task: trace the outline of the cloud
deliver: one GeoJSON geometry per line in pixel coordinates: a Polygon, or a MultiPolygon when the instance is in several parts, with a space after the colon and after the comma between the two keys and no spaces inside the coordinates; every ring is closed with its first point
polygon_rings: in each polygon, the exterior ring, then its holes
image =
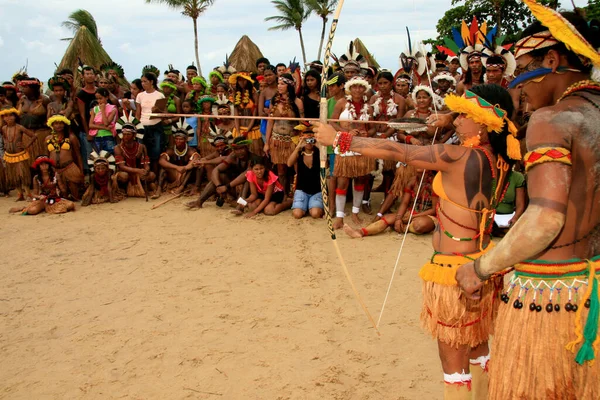
{"type": "Polygon", "coordinates": [[[126,53],[130,53],[131,51],[131,43],[127,42],[120,45],[119,48],[122,52],[126,53]]]}
{"type": "Polygon", "coordinates": [[[2,37],[0,35],[0,46],[1,48],[4,44],[4,41],[2,37]]]}

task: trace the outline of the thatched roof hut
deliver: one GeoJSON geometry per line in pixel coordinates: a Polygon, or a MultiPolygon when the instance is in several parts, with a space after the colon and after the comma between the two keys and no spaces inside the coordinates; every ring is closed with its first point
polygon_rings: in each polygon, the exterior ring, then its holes
{"type": "Polygon", "coordinates": [[[356,38],[353,43],[354,43],[354,48],[355,48],[357,52],[367,59],[369,65],[375,67],[379,69],[381,67],[380,66],[375,59],[372,53],[370,53],[364,44],[360,39],[361,38],[356,38]]]}
{"type": "Polygon", "coordinates": [[[85,64],[93,67],[98,70],[101,65],[112,62],[110,57],[103,48],[98,40],[85,26],[81,26],[71,41],[57,69],[67,68],[71,69],[76,76],[76,82],[78,73],[79,60],[85,64]]]}
{"type": "Polygon", "coordinates": [[[229,58],[230,64],[238,71],[245,71],[254,73],[257,72],[256,65],[256,60],[261,57],[264,57],[257,45],[245,34],[238,42],[235,47],[229,58]]]}

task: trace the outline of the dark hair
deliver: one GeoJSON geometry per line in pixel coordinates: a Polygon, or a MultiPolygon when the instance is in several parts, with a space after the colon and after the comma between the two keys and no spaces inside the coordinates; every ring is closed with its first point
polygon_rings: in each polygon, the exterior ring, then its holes
{"type": "Polygon", "coordinates": [[[182,101],[182,108],[184,103],[189,103],[193,111],[196,110],[197,106],[193,99],[184,99],[186,100],[182,101]]]}
{"type": "Polygon", "coordinates": [[[143,91],[144,90],[141,82],[141,79],[136,79],[132,81],[131,84],[135,86],[141,91],[143,91]]]}
{"type": "MultiPolygon", "coordinates": [[[[494,105],[498,105],[502,109],[507,112],[507,117],[510,118],[514,112],[514,106],[512,98],[507,90],[498,85],[492,84],[475,85],[469,90],[494,105]]],[[[514,165],[515,161],[510,159],[507,154],[507,149],[506,136],[512,134],[508,132],[508,129],[506,122],[501,133],[498,133],[493,131],[488,133],[488,137],[491,145],[495,153],[501,156],[511,167],[514,165]]]]}
{"type": "MultiPolygon", "coordinates": [[[[581,14],[569,11],[559,13],[576,28],[580,35],[584,37],[594,49],[600,47],[600,23],[596,20],[587,21],[581,14]]],[[[581,60],[577,54],[567,49],[564,43],[561,42],[555,45],[531,51],[529,54],[534,58],[540,60],[547,54],[549,50],[554,50],[563,55],[565,55],[570,66],[581,70],[582,72],[589,73],[593,67],[593,65],[584,66],[581,60]]],[[[548,30],[542,23],[536,20],[522,32],[520,39],[548,30]]]]}
{"type": "MultiPolygon", "coordinates": [[[[464,76],[463,80],[465,84],[470,84],[474,83],[473,80],[471,68],[469,68],[464,72],[464,76]]],[[[483,84],[484,82],[484,77],[486,70],[485,66],[482,61],[482,69],[481,73],[480,82],[475,82],[475,84],[483,84]]]]}
{"type": "MultiPolygon", "coordinates": [[[[43,182],[42,181],[42,175],[41,168],[40,168],[43,163],[39,163],[36,167],[35,169],[36,173],[35,177],[40,185],[41,186],[43,182]]],[[[48,174],[51,181],[55,178],[55,169],[50,162],[45,162],[49,165],[48,174]]]]}
{"type": "Polygon", "coordinates": [[[276,67],[272,65],[269,65],[265,67],[265,71],[269,70],[270,71],[276,74],[276,67]]]}
{"type": "Polygon", "coordinates": [[[378,73],[378,69],[374,66],[369,66],[366,71],[366,76],[368,76],[377,77],[378,73]]]}
{"type": "MultiPolygon", "coordinates": [[[[143,77],[152,82],[152,84],[155,90],[158,90],[157,81],[158,83],[157,77],[154,73],[150,72],[147,72],[143,74],[143,77]]],[[[141,85],[141,81],[140,79],[140,83],[141,85]]],[[[169,71],[172,72],[174,71],[169,71]]]]}
{"type": "Polygon", "coordinates": [[[269,174],[271,170],[271,163],[268,157],[251,157],[249,161],[249,168],[252,169],[255,165],[260,165],[264,166],[265,170],[263,177],[263,180],[266,182],[269,178],[269,174]]]}
{"type": "Polygon", "coordinates": [[[193,70],[197,72],[197,67],[195,65],[191,65],[187,67],[186,70],[186,71],[189,70],[193,70]]]}
{"type": "Polygon", "coordinates": [[[65,68],[56,73],[56,75],[63,75],[68,74],[73,75],[73,71],[71,69],[65,68]]]}
{"type": "Polygon", "coordinates": [[[102,96],[106,98],[108,98],[111,96],[106,88],[98,88],[97,87],[96,94],[100,94],[102,96]]]}
{"type": "Polygon", "coordinates": [[[486,60],[486,65],[495,64],[507,65],[506,64],[506,63],[502,57],[498,55],[492,55],[494,56],[489,56],[486,60]]]}
{"type": "Polygon", "coordinates": [[[287,66],[283,63],[278,63],[276,66],[277,69],[279,67],[282,66],[287,69],[287,66]]]}
{"type": "Polygon", "coordinates": [[[0,95],[2,95],[6,96],[6,89],[4,87],[0,87],[0,95]]]}
{"type": "Polygon", "coordinates": [[[89,66],[84,66],[82,69],[82,74],[83,76],[86,71],[92,71],[95,75],[95,69],[93,67],[89,66]]]}
{"type": "MultiPolygon", "coordinates": [[[[288,102],[294,113],[296,117],[300,117],[299,109],[295,102],[296,98],[295,88],[294,85],[289,85],[288,83],[287,87],[288,91],[288,102]]],[[[280,100],[281,95],[278,91],[273,97],[271,104],[277,105],[280,100]]],[[[292,81],[294,80],[291,74],[283,73],[280,78],[285,78],[292,81]]]]}
{"type": "Polygon", "coordinates": [[[389,82],[394,83],[394,78],[392,74],[390,72],[386,71],[383,71],[379,73],[377,77],[377,80],[382,79],[388,80],[389,82]]]}
{"type": "Polygon", "coordinates": [[[337,82],[333,85],[340,86],[344,86],[347,81],[347,80],[344,73],[342,72],[337,72],[331,75],[330,75],[328,80],[334,79],[336,75],[338,77],[337,80],[337,82]]]}
{"type": "Polygon", "coordinates": [[[256,67],[258,67],[258,65],[262,63],[265,64],[270,65],[270,63],[268,59],[264,57],[261,57],[257,59],[256,63],[256,67]]]}
{"type": "Polygon", "coordinates": [[[123,95],[123,99],[131,99],[132,94],[131,91],[125,91],[123,95]]]}
{"type": "Polygon", "coordinates": [[[317,82],[316,89],[317,93],[321,88],[321,74],[317,71],[313,69],[310,69],[310,70],[306,72],[304,77],[303,84],[303,95],[307,97],[310,92],[310,90],[307,85],[306,80],[308,76],[315,78],[317,82]]]}
{"type": "Polygon", "coordinates": [[[228,89],[228,86],[224,83],[221,83],[217,84],[217,87],[222,87],[227,93],[228,89]]]}

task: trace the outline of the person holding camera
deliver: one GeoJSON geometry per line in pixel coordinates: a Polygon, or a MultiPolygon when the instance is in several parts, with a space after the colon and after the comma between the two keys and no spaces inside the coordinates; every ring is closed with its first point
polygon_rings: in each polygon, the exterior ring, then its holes
{"type": "Polygon", "coordinates": [[[292,207],[292,213],[295,219],[299,219],[305,216],[307,212],[314,218],[322,218],[324,211],[323,201],[321,192],[320,181],[319,150],[315,145],[316,140],[312,134],[303,136],[288,159],[287,164],[288,167],[296,166],[296,189],[294,195],[292,207]]]}

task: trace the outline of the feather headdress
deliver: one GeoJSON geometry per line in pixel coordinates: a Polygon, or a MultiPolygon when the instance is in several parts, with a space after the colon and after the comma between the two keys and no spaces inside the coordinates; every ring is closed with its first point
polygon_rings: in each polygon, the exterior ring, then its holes
{"type": "Polygon", "coordinates": [[[338,62],[342,69],[349,65],[354,65],[362,70],[369,67],[367,59],[359,53],[356,50],[353,42],[350,42],[348,50],[345,54],[338,58],[338,62]]]}
{"type": "Polygon", "coordinates": [[[186,117],[180,117],[176,123],[172,124],[172,128],[173,136],[181,136],[185,137],[188,142],[193,140],[194,136],[194,129],[191,125],[186,122],[186,117]]]}
{"type": "Polygon", "coordinates": [[[115,125],[116,131],[121,140],[123,136],[123,130],[128,129],[132,130],[136,134],[136,138],[140,140],[144,138],[144,127],[142,123],[131,114],[128,117],[124,112],[122,116],[118,119],[115,125]]]}
{"type": "Polygon", "coordinates": [[[87,161],[91,171],[94,172],[95,166],[101,163],[105,164],[112,172],[116,171],[115,157],[111,154],[104,150],[103,150],[98,154],[94,149],[91,153],[87,161]]]}

